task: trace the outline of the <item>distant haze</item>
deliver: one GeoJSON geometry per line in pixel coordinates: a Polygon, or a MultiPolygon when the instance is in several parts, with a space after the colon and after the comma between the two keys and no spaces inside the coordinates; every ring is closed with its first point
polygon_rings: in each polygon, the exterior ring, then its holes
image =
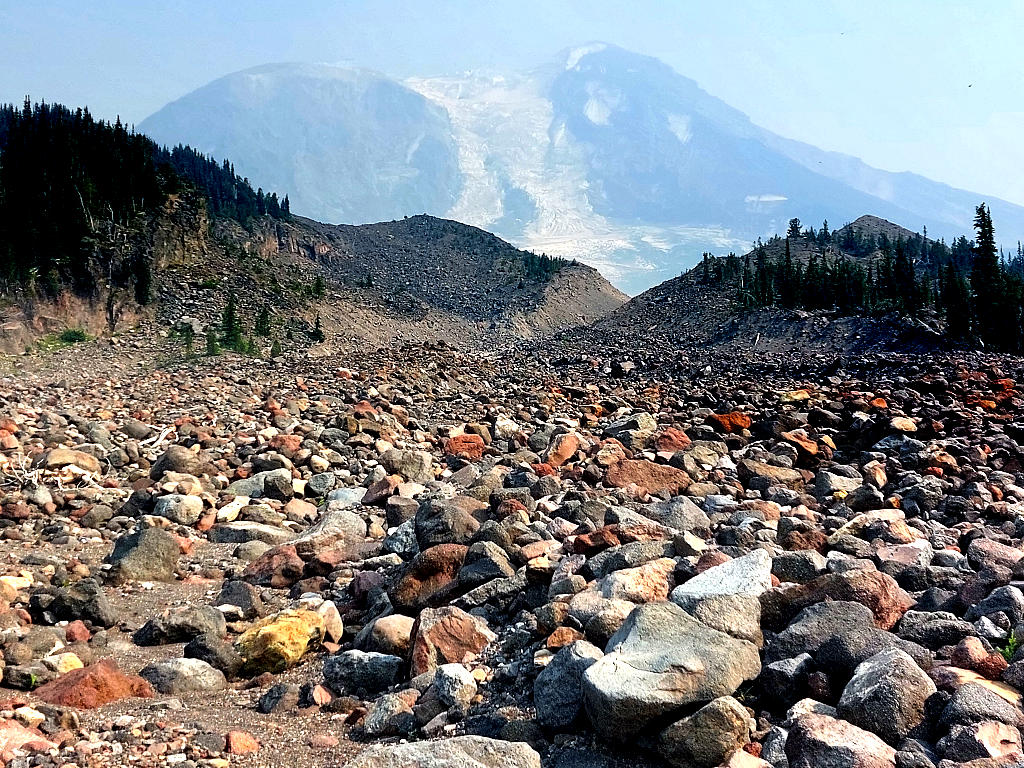
{"type": "Polygon", "coordinates": [[[787,137],[856,156],[877,167],[895,171],[910,170],[964,189],[981,190],[1024,205],[1024,144],[1019,138],[1024,118],[1024,57],[1020,53],[1024,6],[1020,0],[996,0],[984,4],[904,0],[900,2],[792,0],[782,4],[748,2],[702,3],[667,0],[626,4],[609,0],[511,0],[507,2],[390,0],[274,3],[214,3],[192,0],[163,4],[110,0],[53,0],[45,3],[0,3],[0,100],[19,102],[25,95],[91,107],[97,115],[137,122],[166,103],[224,74],[268,62],[293,61],[340,63],[369,67],[397,77],[447,74],[469,69],[517,69],[551,58],[557,51],[597,38],[661,59],[762,126],[787,137]]]}

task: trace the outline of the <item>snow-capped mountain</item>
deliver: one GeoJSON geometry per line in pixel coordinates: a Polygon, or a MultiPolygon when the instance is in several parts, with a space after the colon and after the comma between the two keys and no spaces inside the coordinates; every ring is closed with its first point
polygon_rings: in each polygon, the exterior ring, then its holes
{"type": "MultiPolygon", "coordinates": [[[[486,228],[526,249],[578,258],[597,267],[625,291],[638,292],[690,266],[703,251],[745,251],[755,238],[782,231],[791,216],[819,226],[826,218],[834,228],[867,212],[945,238],[970,231],[974,207],[983,198],[908,173],[896,174],[874,169],[851,157],[822,150],[772,134],[658,60],[604,44],[591,44],[564,53],[553,63],[525,73],[495,73],[408,79],[403,84],[373,73],[327,66],[271,65],[229,75],[165,107],[139,126],[161,142],[185,142],[218,156],[229,156],[254,184],[289,193],[293,211],[326,221],[356,223],[427,212],[486,228]]],[[[988,198],[998,228],[1008,236],[1024,232],[1024,208],[988,198]]]]}

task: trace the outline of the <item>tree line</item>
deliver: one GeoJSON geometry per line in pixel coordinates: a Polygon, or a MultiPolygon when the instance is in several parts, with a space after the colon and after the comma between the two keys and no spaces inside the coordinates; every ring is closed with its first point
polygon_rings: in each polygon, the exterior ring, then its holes
{"type": "Polygon", "coordinates": [[[755,249],[742,258],[733,253],[721,258],[704,253],[699,278],[707,284],[734,286],[737,305],[741,309],[776,307],[811,310],[836,309],[845,314],[881,314],[895,312],[910,316],[932,313],[945,319],[947,335],[957,339],[980,341],[988,348],[1014,352],[1024,352],[1024,249],[1019,242],[1015,254],[1003,254],[997,246],[990,211],[984,203],[976,207],[973,240],[961,235],[950,245],[927,238],[927,232],[892,238],[881,232],[876,235],[848,226],[837,232],[830,232],[826,221],[820,230],[802,228],[798,219],[791,220],[786,236],[758,242],[755,249]]]}
{"type": "Polygon", "coordinates": [[[248,223],[253,217],[265,215],[285,219],[291,214],[288,198],[256,191],[227,161],[219,163],[187,146],[163,147],[121,123],[96,120],[87,109],[71,109],[60,104],[31,103],[27,98],[21,107],[0,104],[0,291],[27,288],[52,295],[67,287],[81,295],[94,295],[100,286],[134,286],[137,298],[146,302],[151,278],[149,254],[134,253],[130,241],[140,214],[160,208],[170,195],[192,188],[204,197],[210,214],[248,223]]]}

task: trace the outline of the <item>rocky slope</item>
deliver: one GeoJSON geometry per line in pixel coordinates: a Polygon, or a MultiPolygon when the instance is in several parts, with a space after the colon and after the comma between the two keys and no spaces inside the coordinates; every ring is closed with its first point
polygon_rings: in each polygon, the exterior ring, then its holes
{"type": "Polygon", "coordinates": [[[13,361],[0,386],[3,704],[1,749],[11,765],[321,765],[688,766],[999,766],[1024,764],[1021,748],[1024,597],[1021,592],[1024,429],[1021,359],[974,355],[866,354],[836,370],[807,355],[784,368],[725,350],[705,359],[684,341],[660,368],[656,347],[630,372],[621,356],[645,352],[563,340],[485,352],[429,343],[314,357],[295,351],[270,361],[236,356],[181,360],[178,341],[140,333],[13,361]]]}
{"type": "MultiPolygon", "coordinates": [[[[181,327],[182,318],[191,319],[201,348],[205,330],[219,323],[229,295],[235,293],[245,333],[251,334],[258,314],[265,306],[271,313],[272,331],[260,340],[265,354],[275,338],[284,345],[308,346],[315,339],[314,324],[319,316],[324,334],[319,352],[355,343],[381,346],[396,340],[444,340],[461,346],[490,344],[496,339],[528,338],[589,324],[622,305],[627,299],[594,269],[580,263],[559,262],[538,273],[536,257],[474,227],[425,216],[367,226],[332,226],[299,217],[284,221],[262,217],[246,228],[230,219],[209,219],[202,201],[190,194],[172,197],[164,209],[147,218],[129,247],[150,256],[155,270],[155,301],[149,309],[136,306],[127,292],[119,301],[122,331],[145,318],[157,319],[165,332],[181,327]]],[[[91,302],[65,295],[55,302],[11,302],[2,308],[4,321],[0,328],[0,352],[19,355],[41,338],[79,327],[94,335],[109,334],[105,300],[91,302]]]]}

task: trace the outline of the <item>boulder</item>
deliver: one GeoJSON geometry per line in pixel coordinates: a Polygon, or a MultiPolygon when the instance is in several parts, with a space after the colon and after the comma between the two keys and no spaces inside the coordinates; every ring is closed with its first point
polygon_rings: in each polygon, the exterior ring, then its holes
{"type": "Polygon", "coordinates": [[[155,527],[146,527],[118,538],[111,553],[105,562],[111,565],[107,578],[110,583],[118,585],[130,580],[139,581],[173,581],[176,572],[181,551],[177,538],[167,530],[155,527]]]}
{"type": "Polygon", "coordinates": [[[658,741],[658,751],[669,764],[681,768],[716,768],[724,763],[737,751],[750,741],[751,727],[751,718],[745,707],[732,696],[716,698],[693,714],[670,725],[662,731],[658,741]]]}
{"type": "Polygon", "coordinates": [[[488,627],[486,621],[453,606],[447,606],[438,609],[428,608],[421,612],[414,625],[411,652],[411,672],[413,676],[432,671],[443,663],[466,663],[476,657],[496,636],[488,627]]]}
{"type": "Polygon", "coordinates": [[[619,488],[634,485],[652,494],[667,492],[674,496],[679,494],[689,486],[691,482],[689,475],[681,469],[640,459],[631,459],[615,463],[609,468],[605,479],[608,485],[619,488]]]}
{"type": "Polygon", "coordinates": [[[195,658],[169,658],[152,663],[140,670],[140,676],[149,681],[159,693],[167,695],[176,695],[195,692],[213,692],[223,690],[228,686],[224,673],[205,662],[195,658]]]}
{"type": "Polygon", "coordinates": [[[805,584],[773,589],[766,592],[761,596],[762,608],[762,621],[768,628],[775,629],[786,625],[792,617],[808,606],[828,600],[860,603],[871,610],[877,627],[887,630],[891,629],[914,603],[913,599],[901,588],[892,577],[879,571],[853,570],[839,573],[825,574],[805,584]]]}
{"type": "Polygon", "coordinates": [[[874,734],[842,720],[823,714],[811,713],[799,717],[791,729],[785,747],[789,768],[896,768],[896,751],[874,734]]]}
{"type": "Polygon", "coordinates": [[[745,681],[754,679],[761,670],[757,646],[708,627],[690,616],[673,603],[652,603],[637,607],[609,642],[606,655],[585,670],[583,681],[584,699],[588,715],[596,730],[608,737],[621,740],[635,735],[652,719],[669,714],[687,705],[730,695],[745,681]]]}
{"type": "Polygon", "coordinates": [[[542,768],[539,754],[526,743],[501,741],[480,736],[460,736],[448,739],[400,744],[383,744],[369,748],[347,763],[345,768],[447,768],[542,768]]]}
{"type": "Polygon", "coordinates": [[[198,522],[203,512],[203,500],[197,496],[177,494],[169,494],[156,499],[153,513],[180,525],[193,526],[198,522]]]}
{"type": "Polygon", "coordinates": [[[433,458],[430,453],[423,451],[393,449],[388,450],[380,456],[380,461],[389,474],[397,474],[412,482],[427,483],[434,479],[433,470],[433,458]]]}
{"type": "Polygon", "coordinates": [[[375,693],[390,687],[396,680],[403,663],[401,658],[380,653],[355,650],[348,651],[327,657],[324,667],[324,678],[327,685],[340,694],[347,694],[359,691],[375,693]]]}
{"type": "Polygon", "coordinates": [[[751,553],[725,562],[707,569],[672,590],[672,601],[680,605],[694,599],[698,599],[715,595],[737,595],[757,598],[771,588],[772,559],[768,552],[759,548],[751,553]]]}
{"type": "Polygon", "coordinates": [[[566,728],[574,723],[583,708],[582,680],[584,672],[603,655],[600,649],[588,642],[580,640],[562,648],[541,672],[535,681],[533,694],[538,723],[542,726],[556,730],[566,728]]]}
{"type": "Polygon", "coordinates": [[[241,635],[234,645],[243,660],[243,671],[248,674],[258,674],[262,672],[280,672],[298,662],[310,647],[320,642],[324,635],[324,619],[314,611],[302,609],[289,609],[262,620],[241,635]]]}
{"type": "Polygon", "coordinates": [[[194,605],[188,605],[165,610],[162,614],[147,621],[133,636],[133,641],[139,646],[153,646],[172,643],[187,642],[200,635],[208,635],[216,637],[223,637],[227,631],[226,621],[222,612],[210,606],[194,605]]]}
{"type": "Polygon", "coordinates": [[[105,659],[94,664],[68,672],[55,680],[36,689],[33,694],[42,701],[58,706],[92,709],[114,701],[132,697],[143,698],[152,698],[154,694],[151,684],[141,677],[124,675],[112,659],[105,659]]]}
{"type": "Polygon", "coordinates": [[[837,706],[838,713],[853,724],[877,734],[893,746],[898,746],[904,739],[914,736],[926,736],[925,702],[936,690],[934,683],[906,652],[899,649],[891,649],[875,655],[857,667],[852,678],[845,688],[837,706]]]}

